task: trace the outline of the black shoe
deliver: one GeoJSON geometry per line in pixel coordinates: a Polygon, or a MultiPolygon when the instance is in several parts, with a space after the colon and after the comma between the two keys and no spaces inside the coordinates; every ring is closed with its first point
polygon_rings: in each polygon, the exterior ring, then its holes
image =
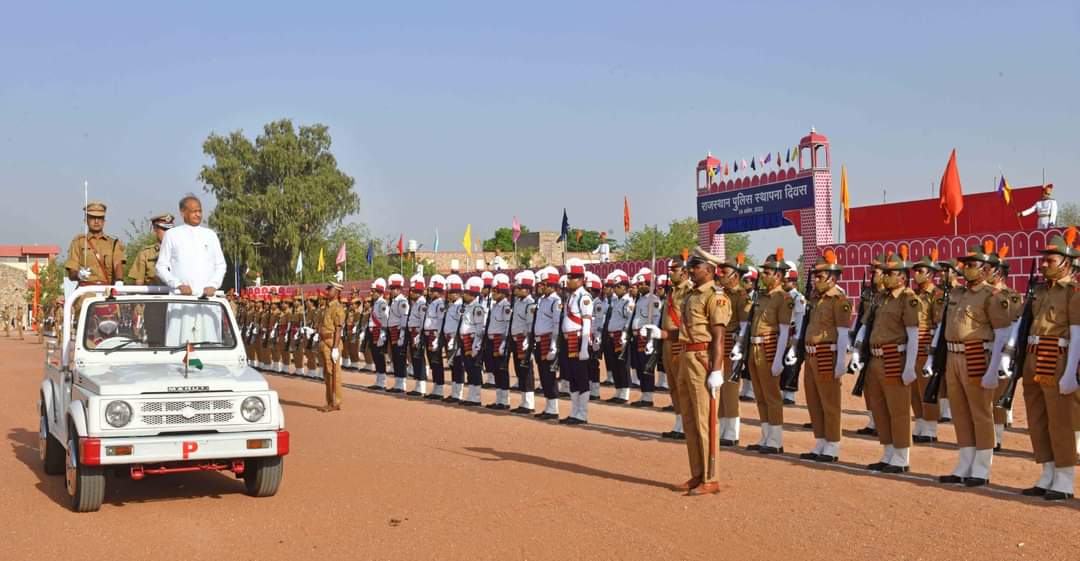
{"type": "Polygon", "coordinates": [[[779,448],[770,446],[761,446],[758,451],[761,454],[766,455],[783,454],[784,452],[783,446],[779,448]]]}
{"type": "Polygon", "coordinates": [[[662,408],[661,411],[666,412],[674,412],[674,407],[673,405],[669,405],[662,408]]]}
{"type": "Polygon", "coordinates": [[[993,450],[995,451],[993,452],[1000,452],[1002,449],[1002,445],[1000,444],[996,444],[993,450]]]}
{"type": "Polygon", "coordinates": [[[739,440],[719,439],[719,447],[737,447],[739,443],[739,440]]]}
{"type": "Polygon", "coordinates": [[[534,413],[534,409],[523,407],[517,407],[510,412],[517,414],[522,414],[531,415],[534,413]]]}
{"type": "Polygon", "coordinates": [[[812,423],[808,422],[807,423],[803,423],[802,428],[807,429],[812,429],[813,427],[812,423]]]}
{"type": "Polygon", "coordinates": [[[414,390],[406,393],[406,395],[411,396],[419,396],[423,395],[421,392],[414,390]]]}
{"type": "Polygon", "coordinates": [[[445,399],[442,397],[433,393],[424,396],[424,399],[431,400],[440,400],[445,399]]]}
{"type": "Polygon", "coordinates": [[[783,405],[795,405],[796,402],[794,400],[785,398],[783,401],[783,405]]]}
{"type": "Polygon", "coordinates": [[[954,475],[949,475],[939,476],[938,479],[939,483],[944,484],[960,484],[964,482],[964,478],[954,475]]]}
{"type": "Polygon", "coordinates": [[[558,419],[558,415],[550,413],[542,412],[542,413],[534,415],[534,418],[541,420],[545,420],[558,419]]]}
{"type": "Polygon", "coordinates": [[[562,398],[568,398],[570,397],[570,393],[568,392],[559,391],[559,397],[562,398]]]}
{"type": "Polygon", "coordinates": [[[968,487],[973,487],[984,486],[988,484],[988,480],[983,478],[968,477],[963,479],[963,484],[968,487]]]}
{"type": "Polygon", "coordinates": [[[941,417],[939,420],[940,423],[951,423],[952,419],[951,417],[941,417]]]}
{"type": "Polygon", "coordinates": [[[641,386],[640,383],[633,383],[632,382],[631,387],[636,389],[640,389],[641,386]]]}
{"type": "Polygon", "coordinates": [[[893,474],[905,473],[909,471],[909,466],[895,466],[890,464],[883,467],[881,471],[882,473],[893,474]]]}
{"type": "Polygon", "coordinates": [[[388,391],[388,393],[392,393],[397,394],[404,393],[404,390],[396,388],[394,388],[386,391],[388,391]]]}
{"type": "Polygon", "coordinates": [[[605,403],[616,404],[625,404],[629,401],[628,400],[618,397],[614,397],[609,399],[605,400],[604,399],[605,403]]]}
{"type": "Polygon", "coordinates": [[[460,400],[458,398],[450,396],[451,397],[446,397],[442,400],[446,403],[458,403],[460,400]]]}
{"type": "Polygon", "coordinates": [[[818,457],[813,460],[821,463],[838,463],[838,457],[829,455],[822,455],[824,454],[816,456],[818,457]]]}
{"type": "Polygon", "coordinates": [[[491,389],[495,387],[494,384],[488,383],[483,383],[482,385],[482,389],[491,389]]]}
{"type": "Polygon", "coordinates": [[[367,389],[371,390],[380,391],[384,391],[384,387],[381,386],[376,384],[374,384],[367,387],[367,389]]]}
{"type": "Polygon", "coordinates": [[[560,423],[567,425],[578,425],[587,424],[587,421],[572,417],[565,418],[567,419],[560,420],[560,423]]]}
{"type": "Polygon", "coordinates": [[[611,380],[606,380],[600,383],[603,386],[613,386],[614,384],[615,383],[611,380]]]}
{"type": "Polygon", "coordinates": [[[1032,486],[1034,487],[1027,488],[1021,491],[1022,496],[1029,496],[1038,497],[1045,496],[1048,490],[1037,486],[1032,486]]]}
{"type": "Polygon", "coordinates": [[[590,394],[589,401],[599,401],[600,399],[601,398],[597,395],[594,395],[590,394]]]}
{"type": "Polygon", "coordinates": [[[762,445],[756,444],[753,444],[746,446],[746,450],[749,451],[759,451],[762,447],[762,445]]]}
{"type": "Polygon", "coordinates": [[[738,399],[742,402],[751,402],[755,401],[755,399],[751,397],[747,396],[742,396],[740,395],[738,399]]]}
{"type": "Polygon", "coordinates": [[[496,406],[492,409],[496,410],[501,411],[506,411],[511,409],[509,405],[507,404],[496,404],[496,406]]]}
{"type": "Polygon", "coordinates": [[[803,453],[799,455],[800,459],[817,461],[820,456],[819,454],[811,452],[806,452],[808,453],[803,453]]]}
{"type": "Polygon", "coordinates": [[[876,436],[878,431],[874,428],[868,427],[864,427],[857,430],[856,434],[861,435],[876,436]]]}
{"type": "Polygon", "coordinates": [[[685,435],[683,432],[675,431],[662,432],[660,437],[664,438],[676,440],[685,440],[685,435]]]}
{"type": "Polygon", "coordinates": [[[1043,498],[1048,501],[1060,501],[1070,499],[1072,499],[1074,495],[1071,493],[1065,493],[1053,490],[1048,490],[1043,498]]]}
{"type": "Polygon", "coordinates": [[[649,408],[653,407],[653,401],[639,400],[630,404],[631,407],[640,408],[649,408]]]}
{"type": "Polygon", "coordinates": [[[882,471],[888,464],[884,462],[875,462],[867,466],[867,469],[873,471],[882,471]]]}
{"type": "Polygon", "coordinates": [[[934,443],[938,441],[937,437],[928,436],[922,435],[916,435],[912,436],[914,444],[915,443],[923,444],[934,443]]]}
{"type": "Polygon", "coordinates": [[[498,409],[500,405],[496,403],[492,403],[485,406],[483,406],[487,409],[498,409]]]}
{"type": "Polygon", "coordinates": [[[477,402],[465,401],[464,400],[460,402],[460,405],[467,407],[477,407],[481,406],[481,402],[477,402]]]}

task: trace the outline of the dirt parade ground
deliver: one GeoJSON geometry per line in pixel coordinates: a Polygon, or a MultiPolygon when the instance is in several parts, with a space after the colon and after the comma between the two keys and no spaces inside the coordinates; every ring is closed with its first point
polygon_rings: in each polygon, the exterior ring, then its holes
{"type": "MultiPolygon", "coordinates": [[[[67,508],[63,476],[45,476],[37,458],[37,403],[43,348],[29,336],[24,341],[0,337],[0,420],[7,443],[0,460],[0,504],[4,513],[0,560],[24,560],[76,556],[80,559],[595,559],[995,559],[1075,560],[1079,558],[1080,500],[1054,504],[1018,495],[1037,478],[1019,401],[1015,427],[1006,433],[1004,451],[995,455],[991,486],[976,490],[936,484],[935,477],[951,470],[956,455],[951,425],[942,426],[942,444],[914,448],[909,475],[881,475],[861,468],[881,455],[875,440],[853,434],[867,422],[859,399],[846,395],[841,464],[826,466],[796,458],[814,444],[804,406],[786,408],[785,455],[768,457],[740,449],[720,451],[721,494],[687,498],[671,488],[688,477],[685,445],[658,437],[671,427],[671,413],[593,403],[588,426],[568,427],[505,413],[450,405],[368,390],[373,374],[348,372],[343,411],[320,413],[324,390],[319,381],[281,376],[269,376],[283,403],[293,442],[279,494],[258,500],[244,495],[242,482],[225,473],[199,473],[131,480],[117,476],[108,478],[104,505],[97,513],[75,514],[67,508]]],[[[743,403],[743,445],[757,441],[758,433],[754,404],[743,403]]],[[[667,395],[658,395],[656,407],[667,405],[667,395]]]]}

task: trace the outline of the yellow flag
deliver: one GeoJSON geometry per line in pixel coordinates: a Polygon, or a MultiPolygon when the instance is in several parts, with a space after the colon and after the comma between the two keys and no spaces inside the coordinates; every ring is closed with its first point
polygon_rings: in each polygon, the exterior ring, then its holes
{"type": "Polygon", "coordinates": [[[846,167],[842,165],[841,176],[841,202],[843,210],[845,224],[850,222],[850,215],[849,198],[848,185],[846,171],[846,167]]]}
{"type": "Polygon", "coordinates": [[[325,264],[324,249],[320,247],[319,257],[317,267],[317,272],[322,272],[325,268],[325,264]]]}
{"type": "Polygon", "coordinates": [[[471,224],[467,224],[463,238],[462,243],[466,253],[470,258],[472,257],[471,236],[471,224]]]}

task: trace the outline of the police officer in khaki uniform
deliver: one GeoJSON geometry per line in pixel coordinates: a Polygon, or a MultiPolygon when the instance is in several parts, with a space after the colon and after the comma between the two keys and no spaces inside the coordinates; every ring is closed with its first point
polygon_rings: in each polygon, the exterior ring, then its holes
{"type": "Polygon", "coordinates": [[[1016,343],[1030,345],[1025,363],[1016,367],[1023,368],[1023,392],[1035,462],[1042,466],[1041,475],[1034,486],[1023,491],[1026,496],[1042,496],[1048,500],[1065,500],[1074,496],[1074,477],[1077,454],[1072,422],[1076,406],[1075,393],[1078,386],[1077,367],[1080,359],[1080,301],[1077,286],[1072,277],[1075,271],[1072,260],[1080,257],[1080,251],[1073,247],[1077,231],[1070,227],[1063,236],[1055,236],[1041,252],[1044,256],[1040,268],[1045,282],[1035,289],[1032,305],[1032,321],[1028,341],[1016,343]]]}
{"type": "Polygon", "coordinates": [[[782,280],[788,268],[783,256],[783,248],[778,248],[776,253],[769,256],[761,266],[759,275],[761,292],[757,300],[758,307],[749,329],[751,348],[742,351],[749,352],[749,368],[761,424],[761,437],[758,443],[746,448],[764,454],[783,453],[783,402],[780,387],[780,375],[783,370],[783,352],[788,342],[791,319],[795,303],[783,286],[782,280]]]}
{"type": "Polygon", "coordinates": [[[341,410],[341,374],[340,370],[341,350],[341,334],[345,319],[345,312],[338,298],[343,285],[331,281],[327,288],[329,300],[319,322],[320,352],[324,366],[323,375],[326,391],[327,406],[321,409],[325,412],[341,410]]]}
{"type": "MultiPolygon", "coordinates": [[[[1021,295],[1006,284],[1010,268],[1007,259],[1009,246],[1000,246],[991,256],[991,261],[994,266],[991,277],[988,283],[1007,297],[1011,314],[1010,337],[1019,327],[1018,323],[1024,308],[1021,295]]],[[[1003,352],[999,374],[1000,382],[994,394],[994,405],[993,409],[995,440],[995,452],[1001,450],[1006,424],[1011,423],[1011,410],[998,405],[998,401],[1003,397],[1008,385],[1007,381],[1013,371],[1011,352],[1003,352]]],[[[1006,349],[1010,348],[1007,343],[1006,349]]]]}
{"type": "Polygon", "coordinates": [[[709,469],[709,457],[717,452],[710,447],[718,444],[709,441],[710,427],[717,420],[710,417],[710,400],[715,399],[726,375],[724,368],[726,351],[724,331],[731,317],[731,305],[722,290],[717,290],[714,284],[715,267],[723,261],[696,247],[687,264],[688,272],[693,285],[685,299],[680,319],[679,336],[683,351],[677,361],[677,382],[672,386],[678,393],[677,404],[683,415],[691,478],[677,488],[691,495],[717,494],[719,487],[716,471],[709,469]]]}
{"type": "Polygon", "coordinates": [[[157,242],[140,250],[136,256],[127,276],[136,285],[164,285],[157,277],[156,266],[162,240],[166,231],[172,228],[174,224],[174,215],[167,213],[151,217],[152,228],[157,242]]]}
{"type": "Polygon", "coordinates": [[[962,483],[971,487],[985,485],[989,482],[995,440],[992,411],[995,391],[999,383],[999,371],[1002,352],[1008,338],[1012,314],[1008,296],[986,283],[992,276],[992,245],[971,248],[961,259],[966,286],[954,288],[950,293],[945,336],[949,353],[946,369],[949,396],[959,449],[958,463],[951,474],[939,478],[940,483],[962,483]]]}
{"type": "MultiPolygon", "coordinates": [[[[944,305],[944,292],[934,284],[934,274],[941,271],[937,263],[938,251],[934,248],[929,255],[912,265],[915,295],[918,301],[918,344],[915,367],[917,373],[922,372],[929,358],[928,351],[934,332],[939,324],[944,305]]],[[[931,404],[922,402],[931,377],[918,376],[915,384],[911,384],[911,405],[915,420],[915,426],[912,437],[914,443],[932,443],[937,441],[937,433],[940,409],[937,403],[931,404]]]]}
{"type": "Polygon", "coordinates": [[[678,363],[683,351],[683,345],[678,336],[682,321],[683,305],[694,287],[687,276],[687,271],[682,256],[670,258],[668,265],[668,279],[670,286],[664,296],[663,309],[659,329],[648,326],[642,328],[641,336],[661,339],[661,358],[669,386],[669,393],[675,415],[675,425],[672,431],[662,433],[662,437],[678,440],[685,439],[683,404],[679,402],[678,375],[678,363]]]}
{"type": "Polygon", "coordinates": [[[91,284],[111,284],[123,280],[125,257],[125,250],[122,242],[104,233],[104,227],[106,212],[106,205],[99,202],[91,202],[84,208],[88,234],[78,234],[70,243],[65,268],[70,280],[79,282],[80,286],[91,284]]]}
{"type": "MultiPolygon", "coordinates": [[[[737,338],[748,326],[750,306],[750,298],[740,278],[749,270],[744,255],[740,252],[732,259],[730,258],[721,263],[717,270],[718,283],[731,304],[731,317],[725,328],[725,349],[733,350],[736,346],[737,338]]],[[[723,447],[733,447],[738,445],[740,437],[740,415],[739,404],[740,380],[731,381],[726,376],[719,392],[719,445],[723,447]]],[[[724,354],[724,372],[730,372],[733,366],[730,354],[724,354]]]]}
{"type": "Polygon", "coordinates": [[[884,449],[882,459],[868,466],[872,470],[887,473],[901,473],[909,470],[912,440],[910,414],[911,400],[910,387],[916,380],[915,366],[917,355],[919,316],[919,300],[908,286],[911,264],[908,260],[908,247],[901,244],[899,255],[887,254],[881,264],[883,291],[880,295],[870,333],[871,356],[867,358],[864,395],[877,426],[878,438],[884,449]]]}
{"type": "Polygon", "coordinates": [[[835,253],[829,248],[819,259],[813,269],[814,290],[808,295],[809,319],[805,338],[806,354],[804,365],[804,389],[816,443],[810,452],[801,454],[800,458],[829,463],[838,461],[841,433],[841,409],[842,377],[845,371],[845,359],[851,313],[851,306],[844,291],[836,284],[842,272],[835,253]]]}
{"type": "Polygon", "coordinates": [[[317,306],[318,294],[314,291],[307,296],[306,310],[307,320],[311,331],[305,346],[305,351],[306,371],[309,376],[322,377],[322,373],[319,368],[317,356],[318,352],[318,327],[321,322],[321,314],[317,306]]]}

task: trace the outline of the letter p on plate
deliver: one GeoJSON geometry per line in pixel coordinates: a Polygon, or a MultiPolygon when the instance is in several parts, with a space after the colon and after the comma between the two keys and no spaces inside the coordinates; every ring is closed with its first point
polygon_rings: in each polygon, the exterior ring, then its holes
{"type": "Polygon", "coordinates": [[[184,441],[182,444],[182,456],[184,460],[188,459],[190,454],[198,450],[198,443],[195,441],[184,441]]]}

